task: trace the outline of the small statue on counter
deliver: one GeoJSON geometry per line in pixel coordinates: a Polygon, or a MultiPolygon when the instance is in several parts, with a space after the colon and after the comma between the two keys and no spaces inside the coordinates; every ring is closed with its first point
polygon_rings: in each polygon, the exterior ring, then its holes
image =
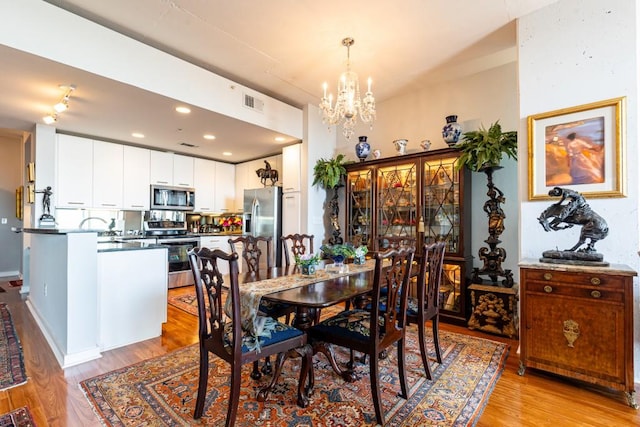
{"type": "Polygon", "coordinates": [[[53,217],[50,213],[50,198],[53,193],[52,190],[51,186],[47,186],[44,190],[36,191],[36,193],[42,193],[43,195],[43,201],[42,199],[43,207],[43,213],[40,219],[53,219],[53,217]]]}
{"type": "Polygon", "coordinates": [[[560,196],[561,199],[544,210],[538,218],[539,222],[546,231],[554,231],[563,230],[578,225],[582,226],[579,241],[571,248],[563,251],[553,250],[543,252],[542,262],[584,264],[609,265],[602,262],[603,258],[602,254],[597,253],[594,246],[596,242],[605,238],[609,231],[606,221],[591,209],[584,197],[578,192],[567,188],[555,187],[547,193],[551,196],[560,196]],[[584,248],[580,247],[586,243],[589,238],[589,242],[584,248]]]}
{"type": "Polygon", "coordinates": [[[266,187],[266,183],[267,179],[271,179],[271,186],[275,185],[279,178],[279,175],[277,170],[271,168],[271,166],[269,162],[265,160],[265,168],[260,168],[255,171],[257,175],[260,179],[261,183],[266,187]]]}

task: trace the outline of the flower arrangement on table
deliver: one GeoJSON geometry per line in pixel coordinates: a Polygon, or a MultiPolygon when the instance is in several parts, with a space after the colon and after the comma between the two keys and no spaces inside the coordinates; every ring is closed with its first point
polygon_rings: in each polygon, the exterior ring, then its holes
{"type": "Polygon", "coordinates": [[[354,263],[364,263],[364,257],[368,251],[367,247],[363,245],[356,247],[350,243],[345,244],[327,245],[322,245],[320,249],[327,256],[333,259],[334,263],[339,264],[343,263],[348,258],[354,258],[354,263]]]}
{"type": "Polygon", "coordinates": [[[315,273],[315,269],[318,264],[320,259],[320,255],[318,254],[308,253],[310,254],[295,255],[295,259],[296,265],[300,267],[301,273],[309,275],[315,273]]]}

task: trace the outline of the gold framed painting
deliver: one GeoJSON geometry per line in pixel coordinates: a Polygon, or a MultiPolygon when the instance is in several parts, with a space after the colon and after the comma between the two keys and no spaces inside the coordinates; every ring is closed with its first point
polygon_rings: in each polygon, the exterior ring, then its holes
{"type": "Polygon", "coordinates": [[[30,183],[35,181],[35,164],[32,162],[31,162],[27,164],[27,179],[30,183]]]}
{"type": "Polygon", "coordinates": [[[528,121],[529,200],[544,200],[553,198],[547,193],[555,187],[570,188],[589,198],[626,197],[625,168],[625,96],[607,100],[529,116],[528,121]]]}

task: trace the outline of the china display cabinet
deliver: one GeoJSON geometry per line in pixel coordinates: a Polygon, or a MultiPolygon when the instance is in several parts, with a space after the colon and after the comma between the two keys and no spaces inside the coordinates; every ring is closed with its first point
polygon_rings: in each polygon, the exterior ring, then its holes
{"type": "Polygon", "coordinates": [[[372,183],[372,179],[373,169],[368,168],[364,168],[347,173],[347,213],[346,240],[357,245],[363,244],[370,248],[372,247],[372,220],[373,216],[372,207],[373,190],[372,183]]]}
{"type": "Polygon", "coordinates": [[[466,282],[472,270],[470,218],[470,173],[466,168],[455,170],[459,152],[450,148],[369,161],[365,163],[347,165],[346,218],[346,240],[358,244],[365,244],[372,250],[379,250],[384,237],[403,236],[416,239],[418,249],[425,243],[443,241],[447,242],[444,271],[439,303],[443,320],[459,323],[466,321],[466,282]]]}

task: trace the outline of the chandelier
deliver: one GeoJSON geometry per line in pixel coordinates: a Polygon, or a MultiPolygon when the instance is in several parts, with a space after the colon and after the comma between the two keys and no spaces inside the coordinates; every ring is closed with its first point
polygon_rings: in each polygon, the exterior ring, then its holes
{"type": "Polygon", "coordinates": [[[371,91],[371,78],[368,79],[367,91],[363,100],[360,97],[359,83],[357,74],[350,69],[350,47],[355,43],[353,38],[347,37],[342,40],[342,45],[347,47],[347,70],[341,74],[338,84],[338,93],[335,106],[333,104],[333,96],[331,93],[327,98],[327,83],[323,83],[323,96],[319,105],[323,118],[323,123],[330,126],[339,124],[343,119],[343,135],[349,140],[354,133],[354,128],[358,115],[363,123],[371,123],[371,128],[376,116],[375,107],[375,100],[371,91]]]}

